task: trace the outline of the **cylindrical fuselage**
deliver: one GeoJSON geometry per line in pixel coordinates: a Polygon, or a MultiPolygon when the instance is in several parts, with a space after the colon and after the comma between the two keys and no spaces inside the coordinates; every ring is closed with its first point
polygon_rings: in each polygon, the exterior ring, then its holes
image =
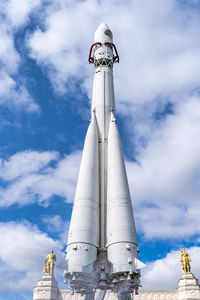
{"type": "Polygon", "coordinates": [[[112,64],[113,55],[111,47],[104,46],[97,46],[97,49],[94,50],[94,64],[96,64],[94,71],[93,95],[92,100],[92,111],[95,111],[98,126],[99,136],[99,151],[100,191],[99,195],[100,199],[100,229],[99,244],[101,248],[106,248],[106,210],[107,188],[107,156],[108,134],[111,113],[114,109],[114,98],[113,75],[113,70],[107,65],[102,64],[109,60],[112,64]]]}

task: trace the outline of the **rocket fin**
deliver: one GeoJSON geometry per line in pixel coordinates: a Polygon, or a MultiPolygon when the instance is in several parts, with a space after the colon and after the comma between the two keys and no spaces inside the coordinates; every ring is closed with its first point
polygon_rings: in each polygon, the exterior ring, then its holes
{"type": "Polygon", "coordinates": [[[111,273],[131,271],[136,271],[135,260],[138,257],[136,232],[132,208],[130,195],[124,160],[120,138],[117,126],[113,112],[111,112],[111,118],[108,137],[108,147],[107,192],[107,241],[108,259],[112,264],[112,269],[111,273]]]}
{"type": "Polygon", "coordinates": [[[84,266],[92,264],[96,259],[99,236],[99,147],[97,123],[96,120],[95,113],[93,113],[92,120],[89,126],[86,137],[82,157],[78,180],[77,185],[74,202],[68,237],[68,241],[67,254],[66,258],[68,262],[68,272],[82,272],[84,266]]]}
{"type": "Polygon", "coordinates": [[[146,264],[143,263],[136,258],[135,259],[135,263],[137,271],[138,270],[143,268],[146,267],[146,264]]]}

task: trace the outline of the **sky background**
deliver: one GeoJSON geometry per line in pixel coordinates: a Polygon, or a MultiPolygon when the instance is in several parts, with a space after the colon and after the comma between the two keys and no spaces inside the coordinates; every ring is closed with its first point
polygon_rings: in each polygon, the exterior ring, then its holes
{"type": "MultiPolygon", "coordinates": [[[[51,248],[56,252],[58,263],[63,260],[76,183],[84,140],[90,117],[90,109],[93,74],[93,66],[88,64],[88,55],[90,46],[93,42],[93,34],[100,23],[105,22],[111,28],[120,58],[120,63],[114,65],[114,77],[117,118],[124,151],[136,223],[140,253],[140,260],[148,265],[142,272],[142,285],[144,289],[176,289],[181,275],[181,270],[179,261],[180,249],[186,247],[192,259],[192,271],[196,277],[200,278],[200,85],[200,0],[131,0],[98,0],[73,1],[55,0],[0,0],[0,237],[0,300],[25,300],[32,299],[32,291],[38,280],[42,278],[44,260],[51,248]]],[[[56,268],[56,276],[60,288],[64,288],[62,270],[56,268]]]]}

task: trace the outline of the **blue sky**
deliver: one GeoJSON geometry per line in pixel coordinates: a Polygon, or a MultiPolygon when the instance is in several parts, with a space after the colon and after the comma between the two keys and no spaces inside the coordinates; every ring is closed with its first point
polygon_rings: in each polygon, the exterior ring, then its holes
{"type": "MultiPolygon", "coordinates": [[[[56,251],[58,264],[63,258],[82,149],[90,115],[90,105],[92,89],[93,67],[87,61],[90,46],[93,42],[94,31],[101,22],[107,23],[113,32],[114,38],[120,57],[120,64],[114,65],[114,77],[117,118],[124,151],[135,216],[141,260],[148,265],[142,272],[142,284],[145,289],[176,288],[181,274],[179,263],[179,253],[182,246],[186,247],[191,255],[193,272],[198,278],[200,271],[200,224],[199,220],[200,206],[200,78],[200,1],[196,0],[187,1],[169,0],[100,1],[24,0],[2,0],[0,4],[0,191],[0,277],[1,281],[0,300],[18,300],[31,299],[32,290],[42,275],[43,262],[52,247],[56,251]]],[[[61,270],[57,269],[56,274],[60,288],[64,288],[61,270]]]]}

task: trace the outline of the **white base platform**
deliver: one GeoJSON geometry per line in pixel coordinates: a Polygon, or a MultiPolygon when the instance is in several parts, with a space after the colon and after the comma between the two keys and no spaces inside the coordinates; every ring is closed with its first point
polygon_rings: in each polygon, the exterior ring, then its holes
{"type": "MultiPolygon", "coordinates": [[[[200,288],[199,283],[192,273],[190,274],[184,274],[179,281],[178,290],[140,290],[138,295],[133,295],[133,300],[200,300],[200,288]]],[[[58,287],[57,282],[54,276],[50,275],[48,276],[43,276],[41,280],[38,283],[33,292],[33,300],[84,300],[84,297],[78,294],[72,295],[71,290],[59,290],[58,287]]],[[[117,300],[117,295],[111,292],[107,292],[104,300],[117,300]]],[[[96,296],[99,294],[97,292],[96,296]]]]}

